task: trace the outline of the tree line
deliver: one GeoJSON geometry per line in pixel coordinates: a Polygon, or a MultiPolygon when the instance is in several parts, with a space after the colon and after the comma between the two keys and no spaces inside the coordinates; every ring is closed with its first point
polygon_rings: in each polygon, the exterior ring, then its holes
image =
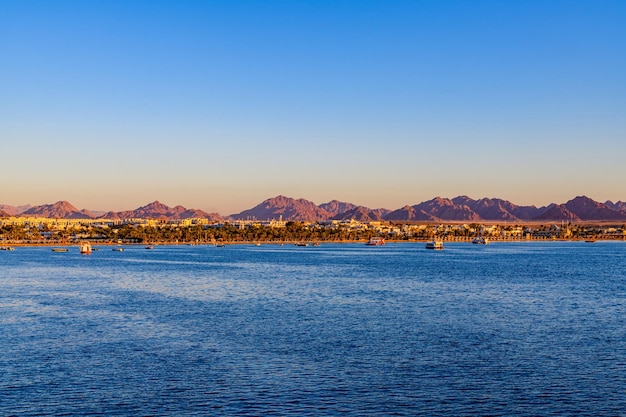
{"type": "MultiPolygon", "coordinates": [[[[259,225],[248,226],[244,228],[228,223],[219,226],[195,225],[191,226],[169,225],[148,226],[142,225],[89,226],[85,225],[74,226],[62,229],[56,229],[48,225],[37,227],[10,225],[0,226],[0,240],[6,243],[70,243],[82,240],[116,243],[120,241],[127,243],[229,243],[252,242],[313,242],[317,241],[334,242],[359,241],[366,240],[373,236],[379,236],[396,240],[422,240],[436,237],[446,239],[468,239],[478,234],[481,229],[480,224],[460,225],[428,225],[422,228],[415,228],[390,235],[389,231],[378,231],[373,228],[353,228],[343,225],[331,227],[294,221],[289,221],[284,228],[259,225]]],[[[566,228],[560,228],[553,225],[537,225],[526,228],[525,232],[533,236],[549,236],[559,238],[577,238],[581,239],[602,237],[613,238],[626,236],[626,225],[615,226],[616,232],[609,236],[606,232],[606,227],[587,225],[571,225],[566,228]]],[[[508,225],[496,229],[494,233],[486,236],[497,238],[500,234],[518,227],[517,225],[508,225]]]]}
{"type": "Polygon", "coordinates": [[[42,243],[46,242],[67,243],[79,240],[86,240],[107,242],[148,243],[178,242],[183,243],[224,243],[257,242],[339,241],[356,241],[368,238],[379,234],[372,230],[356,230],[342,227],[338,228],[326,228],[310,226],[300,222],[287,222],[286,226],[282,228],[266,226],[255,226],[242,228],[227,223],[218,227],[209,227],[200,225],[188,226],[149,226],[125,225],[108,227],[92,226],[77,226],[59,230],[50,230],[9,225],[0,227],[0,239],[7,241],[31,243],[42,243]]]}

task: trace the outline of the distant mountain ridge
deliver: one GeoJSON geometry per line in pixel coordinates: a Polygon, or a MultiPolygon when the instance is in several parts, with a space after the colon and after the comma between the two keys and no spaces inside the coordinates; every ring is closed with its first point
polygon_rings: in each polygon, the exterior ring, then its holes
{"type": "Polygon", "coordinates": [[[133,210],[118,212],[111,211],[104,214],[99,215],[87,210],[79,210],[67,201],[60,201],[53,204],[34,206],[23,212],[18,216],[27,217],[37,217],[67,219],[95,219],[99,218],[115,220],[122,219],[142,218],[147,219],[182,220],[192,218],[204,218],[213,221],[218,221],[223,219],[221,215],[214,213],[208,213],[201,210],[189,209],[179,206],[171,208],[157,201],[133,210]]]}
{"type": "Polygon", "coordinates": [[[626,220],[626,211],[621,211],[611,208],[605,204],[596,202],[588,197],[580,196],[564,204],[556,205],[551,205],[544,213],[537,217],[537,220],[543,220],[560,219],[573,221],[604,220],[626,220]]]}
{"type": "Polygon", "coordinates": [[[3,212],[11,216],[14,216],[20,214],[25,211],[32,207],[30,205],[16,206],[15,206],[0,204],[0,212],[3,212]]]}
{"type": "Polygon", "coordinates": [[[22,213],[21,216],[32,217],[56,218],[71,219],[88,219],[96,217],[92,213],[87,210],[79,210],[67,201],[58,201],[57,203],[32,207],[22,213]]]}
{"type": "Polygon", "coordinates": [[[288,221],[305,221],[346,220],[353,219],[361,221],[372,221],[383,220],[383,216],[390,211],[382,208],[373,210],[368,208],[350,203],[333,200],[327,203],[320,204],[319,207],[312,202],[304,199],[295,199],[281,195],[266,200],[254,207],[239,213],[230,215],[229,217],[236,220],[256,219],[260,220],[281,219],[288,221]]]}
{"type": "Polygon", "coordinates": [[[384,209],[375,209],[373,210],[362,206],[358,206],[343,213],[336,214],[331,220],[356,220],[362,222],[383,221],[385,215],[390,212],[390,210],[384,209]]]}
{"type": "Polygon", "coordinates": [[[99,217],[110,219],[124,219],[141,218],[152,219],[175,220],[182,220],[192,218],[205,218],[214,221],[222,220],[222,216],[215,213],[208,213],[201,210],[193,209],[188,209],[178,205],[172,208],[157,201],[155,201],[147,205],[134,210],[118,212],[108,212],[99,217]]]}
{"type": "MultiPolygon", "coordinates": [[[[257,219],[263,220],[272,219],[280,219],[292,221],[316,221],[325,220],[332,217],[331,212],[316,205],[312,202],[304,199],[294,199],[280,195],[266,200],[252,208],[230,216],[232,218],[236,220],[257,219]]],[[[332,204],[333,207],[340,207],[340,204],[332,204]]]]}
{"type": "Polygon", "coordinates": [[[494,198],[483,198],[475,200],[465,196],[459,196],[451,199],[439,197],[411,206],[408,205],[393,211],[385,208],[374,209],[336,200],[318,205],[306,199],[296,199],[280,195],[264,201],[250,209],[228,216],[191,209],[180,206],[171,207],[156,201],[133,210],[104,213],[78,209],[66,201],[37,206],[21,206],[24,210],[9,205],[0,205],[0,217],[16,216],[57,218],[62,219],[129,219],[136,218],[174,220],[180,220],[192,218],[203,218],[212,221],[237,220],[267,220],[302,221],[357,220],[363,222],[379,221],[444,222],[449,221],[478,222],[491,221],[495,222],[536,221],[626,221],[626,202],[597,202],[585,196],[579,196],[563,204],[551,204],[545,207],[519,206],[505,200],[494,198]]]}
{"type": "Polygon", "coordinates": [[[619,211],[626,212],[626,202],[623,202],[619,201],[615,203],[614,203],[610,201],[606,201],[604,204],[608,207],[614,210],[619,211]]]}
{"type": "Polygon", "coordinates": [[[596,202],[588,197],[580,196],[560,205],[554,204],[538,208],[534,206],[518,206],[506,200],[485,198],[474,200],[466,196],[461,196],[450,199],[438,197],[413,206],[406,206],[393,211],[385,209],[372,209],[335,200],[317,206],[311,201],[286,197],[281,195],[264,201],[255,207],[229,217],[235,219],[253,219],[264,220],[281,218],[287,221],[349,220],[374,221],[380,220],[395,221],[422,221],[426,222],[459,221],[475,222],[486,221],[615,221],[626,220],[626,204],[620,202],[611,204],[611,208],[606,204],[596,202]]]}

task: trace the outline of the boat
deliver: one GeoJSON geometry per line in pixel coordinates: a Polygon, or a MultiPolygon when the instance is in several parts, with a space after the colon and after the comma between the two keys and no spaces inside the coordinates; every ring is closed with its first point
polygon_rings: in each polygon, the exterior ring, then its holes
{"type": "Polygon", "coordinates": [[[154,249],[154,246],[152,245],[147,245],[146,244],[145,249],[150,250],[154,249]]]}
{"type": "Polygon", "coordinates": [[[312,246],[317,247],[321,246],[320,245],[320,243],[319,242],[316,242],[312,243],[312,246]]]}
{"type": "Polygon", "coordinates": [[[52,251],[55,252],[68,252],[68,249],[66,248],[53,248],[52,251]]]}
{"type": "Polygon", "coordinates": [[[427,249],[439,250],[443,250],[444,248],[443,242],[441,241],[436,240],[432,241],[426,242],[425,247],[427,249]]]}
{"type": "Polygon", "coordinates": [[[91,254],[92,252],[92,248],[89,242],[82,242],[80,246],[80,253],[83,254],[91,254]]]}
{"type": "Polygon", "coordinates": [[[0,250],[7,251],[12,251],[16,250],[12,247],[8,246],[2,246],[4,247],[0,247],[0,250]]]}
{"type": "Polygon", "coordinates": [[[585,240],[586,243],[594,243],[597,241],[593,239],[588,239],[590,240],[585,240]]]}
{"type": "Polygon", "coordinates": [[[306,247],[308,247],[308,243],[297,242],[296,244],[295,242],[295,246],[306,247]]]}
{"type": "Polygon", "coordinates": [[[373,246],[378,246],[385,245],[385,242],[383,238],[379,237],[370,237],[366,245],[373,246]]]}
{"type": "Polygon", "coordinates": [[[124,252],[124,248],[118,247],[119,248],[114,248],[111,250],[116,251],[122,252],[123,250],[124,252]]]}
{"type": "Polygon", "coordinates": [[[489,239],[481,236],[482,237],[477,237],[472,240],[472,243],[475,244],[489,244],[489,239]]]}

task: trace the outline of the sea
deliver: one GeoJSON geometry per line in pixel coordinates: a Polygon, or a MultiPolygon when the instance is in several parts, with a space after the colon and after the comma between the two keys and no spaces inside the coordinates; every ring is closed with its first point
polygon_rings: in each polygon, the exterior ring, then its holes
{"type": "Polygon", "coordinates": [[[213,246],[162,245],[148,251],[142,246],[125,246],[122,252],[103,245],[90,255],[80,255],[77,246],[59,254],[46,247],[19,247],[14,251],[0,251],[0,416],[622,416],[626,415],[626,242],[531,241],[527,242],[493,242],[487,246],[453,241],[441,251],[426,250],[423,243],[391,243],[377,247],[356,243],[301,247],[284,244],[213,246]]]}

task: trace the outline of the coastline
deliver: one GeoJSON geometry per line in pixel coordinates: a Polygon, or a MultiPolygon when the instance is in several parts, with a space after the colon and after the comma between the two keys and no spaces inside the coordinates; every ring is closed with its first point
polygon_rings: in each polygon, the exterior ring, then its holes
{"type": "MultiPolygon", "coordinates": [[[[146,242],[142,243],[134,242],[102,242],[95,240],[84,239],[84,240],[73,242],[14,242],[6,241],[0,242],[0,248],[21,247],[37,247],[64,248],[79,247],[82,242],[89,242],[93,246],[112,247],[121,246],[134,247],[157,246],[218,246],[214,242],[197,242],[163,241],[146,242]]],[[[507,238],[489,237],[489,243],[524,242],[585,242],[592,243],[604,241],[621,241],[626,242],[626,236],[603,236],[592,238],[578,238],[574,237],[564,238],[558,237],[546,238],[542,237],[520,238],[507,238]]],[[[368,239],[348,240],[317,240],[287,241],[254,240],[246,241],[239,241],[219,242],[219,245],[296,245],[299,243],[318,244],[365,244],[368,239]]],[[[386,244],[409,243],[419,243],[423,244],[434,239],[442,241],[446,243],[471,243],[474,237],[435,238],[425,239],[391,239],[385,238],[386,244]]]]}

